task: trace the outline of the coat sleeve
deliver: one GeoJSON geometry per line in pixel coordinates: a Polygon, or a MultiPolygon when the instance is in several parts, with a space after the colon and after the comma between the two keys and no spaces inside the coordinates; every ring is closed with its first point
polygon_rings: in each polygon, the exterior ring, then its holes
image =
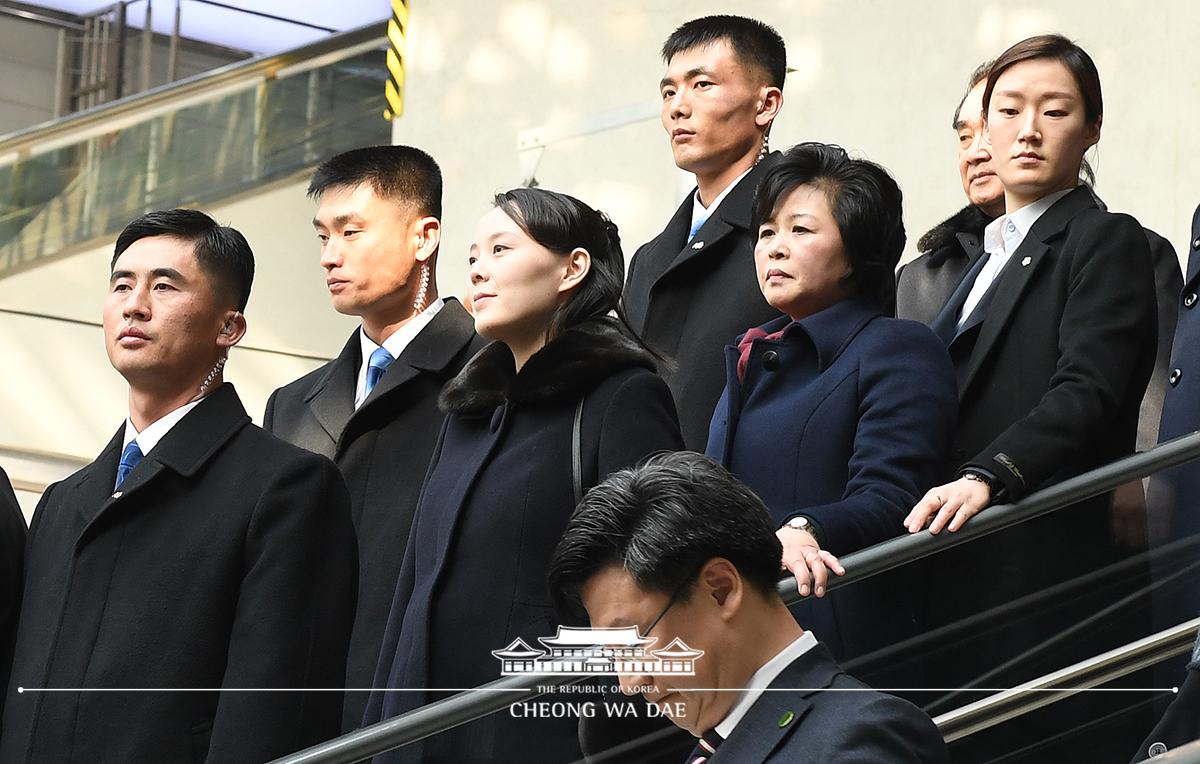
{"type": "Polygon", "coordinates": [[[609,399],[603,415],[597,457],[597,483],[613,472],[634,466],[655,452],[682,450],[683,443],[673,399],[665,382],[657,374],[644,373],[633,375],[626,379],[609,399]]]}
{"type": "Polygon", "coordinates": [[[0,468],[0,714],[2,714],[7,690],[24,581],[24,554],[27,538],[27,532],[24,517],[6,474],[0,468]]]}
{"type": "Polygon", "coordinates": [[[1140,225],[1129,216],[1098,212],[1072,225],[1078,239],[1064,243],[1063,255],[1073,257],[1068,288],[1058,332],[1058,361],[1045,394],[1027,415],[1013,423],[967,464],[990,470],[1005,486],[1011,499],[1018,499],[1043,483],[1072,458],[1082,445],[1102,440],[1129,396],[1141,397],[1144,391],[1131,389],[1145,380],[1135,360],[1143,356],[1153,360],[1154,354],[1145,349],[1156,342],[1156,303],[1154,277],[1148,243],[1140,225]]]}
{"type": "Polygon", "coordinates": [[[839,501],[799,509],[796,513],[812,517],[820,529],[823,547],[840,556],[900,535],[905,515],[924,492],[942,475],[956,421],[957,391],[953,367],[944,345],[929,328],[911,321],[887,321],[888,333],[882,333],[864,351],[860,362],[857,418],[845,492],[839,501]]]}
{"type": "Polygon", "coordinates": [[[828,749],[830,756],[824,759],[832,764],[850,764],[860,762],[891,762],[897,764],[949,764],[949,755],[944,741],[930,718],[914,706],[895,697],[880,695],[860,708],[856,709],[851,721],[841,727],[842,733],[829,742],[828,749]]]}
{"type": "MultiPolygon", "coordinates": [[[[223,688],[343,688],[346,657],[357,592],[357,559],[348,491],[335,465],[324,457],[304,454],[293,457],[263,489],[247,527],[243,555],[243,573],[230,635],[223,688]]],[[[215,716],[209,752],[209,761],[269,760],[336,736],[340,732],[342,696],[339,692],[222,692],[215,716]]]]}

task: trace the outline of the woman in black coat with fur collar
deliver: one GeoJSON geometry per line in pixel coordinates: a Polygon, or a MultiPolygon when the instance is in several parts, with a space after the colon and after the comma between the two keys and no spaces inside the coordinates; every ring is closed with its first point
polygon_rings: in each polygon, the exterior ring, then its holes
{"type": "MultiPolygon", "coordinates": [[[[423,487],[385,635],[374,686],[419,690],[373,694],[363,723],[392,717],[451,694],[423,688],[470,688],[500,677],[501,663],[493,654],[518,638],[537,648],[539,637],[555,636],[558,623],[546,585],[547,562],[577,501],[573,463],[575,415],[582,401],[579,438],[580,480],[583,489],[657,451],[683,448],[670,391],[656,372],[656,359],[619,319],[609,315],[617,309],[625,266],[615,226],[604,216],[572,197],[539,189],[517,189],[497,196],[494,209],[482,218],[471,251],[471,279],[477,332],[492,340],[443,390],[440,403],[449,415],[423,487]]],[[[387,761],[567,761],[579,758],[575,718],[523,718],[501,712],[379,757],[387,761]]]]}

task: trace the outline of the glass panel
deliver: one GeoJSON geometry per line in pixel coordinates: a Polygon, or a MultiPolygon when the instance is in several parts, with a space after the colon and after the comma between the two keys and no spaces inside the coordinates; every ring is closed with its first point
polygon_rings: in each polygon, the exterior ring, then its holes
{"type": "Polygon", "coordinates": [[[119,130],[0,167],[0,273],[87,243],[114,236],[132,218],[151,209],[210,204],[307,168],[336,153],[359,146],[390,143],[391,125],[382,117],[385,70],[382,51],[369,51],[309,71],[271,80],[123,128],[119,130]]]}

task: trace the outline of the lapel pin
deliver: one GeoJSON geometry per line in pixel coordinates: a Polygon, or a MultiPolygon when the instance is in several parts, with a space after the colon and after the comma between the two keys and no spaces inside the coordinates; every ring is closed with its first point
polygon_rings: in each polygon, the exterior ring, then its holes
{"type": "Polygon", "coordinates": [[[702,249],[704,245],[704,241],[698,241],[692,244],[692,249],[697,250],[702,249]]]}
{"type": "Polygon", "coordinates": [[[1027,256],[1021,261],[1021,266],[1026,267],[1030,265],[1032,260],[1031,257],[1027,256]]]}
{"type": "Polygon", "coordinates": [[[782,729],[788,726],[795,718],[795,714],[791,711],[786,711],[780,718],[778,722],[778,727],[782,729]]]}
{"type": "Polygon", "coordinates": [[[111,498],[116,499],[120,498],[123,494],[123,492],[121,491],[116,491],[116,492],[112,494],[111,498]]]}

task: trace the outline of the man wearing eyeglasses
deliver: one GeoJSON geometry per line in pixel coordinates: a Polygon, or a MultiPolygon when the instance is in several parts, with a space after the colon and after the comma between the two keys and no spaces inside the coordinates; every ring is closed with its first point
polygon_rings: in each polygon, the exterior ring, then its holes
{"type": "Polygon", "coordinates": [[[640,692],[676,724],[699,739],[687,762],[881,761],[894,762],[948,762],[945,745],[930,719],[906,701],[874,691],[842,671],[815,635],[798,626],[776,591],[783,552],[763,502],[716,463],[689,451],[656,456],[642,466],[616,473],[588,493],[570,521],[552,560],[549,577],[551,590],[565,613],[585,609],[593,628],[637,626],[641,636],[655,638],[648,650],[661,649],[677,639],[702,655],[695,658],[693,674],[621,675],[620,684],[625,693],[640,692]]]}

